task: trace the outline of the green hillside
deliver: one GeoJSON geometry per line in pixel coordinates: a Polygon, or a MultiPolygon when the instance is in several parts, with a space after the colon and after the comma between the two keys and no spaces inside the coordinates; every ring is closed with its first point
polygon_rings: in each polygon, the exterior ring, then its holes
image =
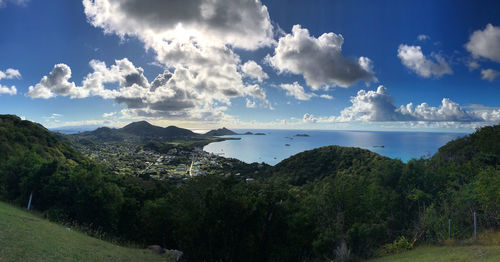
{"type": "MultiPolygon", "coordinates": [[[[11,116],[0,116],[0,147],[8,152],[0,158],[0,199],[25,207],[29,195],[33,193],[33,208],[52,220],[75,223],[98,230],[116,238],[142,246],[155,245],[182,251],[186,261],[312,261],[337,260],[348,256],[355,261],[371,258],[380,254],[389,255],[417,247],[442,243],[448,238],[448,222],[451,218],[452,239],[459,240],[469,239],[473,233],[473,215],[477,215],[478,232],[498,231],[500,227],[500,170],[499,161],[500,126],[485,127],[466,137],[445,144],[432,159],[413,159],[407,163],[381,156],[367,150],[334,146],[323,147],[297,154],[273,167],[256,164],[233,164],[229,161],[220,167],[222,172],[190,179],[178,186],[165,181],[159,181],[113,173],[87,159],[64,143],[59,141],[42,126],[11,116]]],[[[59,246],[53,243],[46,245],[52,248],[59,246]]]]}
{"type": "Polygon", "coordinates": [[[18,117],[13,115],[0,115],[0,162],[6,161],[7,159],[24,152],[33,152],[45,159],[55,159],[64,161],[71,160],[72,163],[85,161],[82,154],[75,150],[68,143],[62,143],[49,131],[41,125],[30,121],[22,120],[18,117]]]}
{"type": "Polygon", "coordinates": [[[425,262],[429,261],[438,262],[456,262],[479,261],[488,261],[493,262],[500,261],[500,246],[493,246],[471,245],[469,246],[424,246],[418,247],[413,250],[403,253],[395,255],[374,259],[369,261],[378,262],[425,262]]]}
{"type": "Polygon", "coordinates": [[[111,243],[96,239],[74,230],[69,230],[63,226],[55,224],[0,201],[0,261],[4,262],[17,261],[22,261],[26,262],[35,261],[42,261],[46,262],[55,261],[167,261],[165,257],[154,254],[150,251],[143,249],[127,248],[115,245],[111,243]]]}

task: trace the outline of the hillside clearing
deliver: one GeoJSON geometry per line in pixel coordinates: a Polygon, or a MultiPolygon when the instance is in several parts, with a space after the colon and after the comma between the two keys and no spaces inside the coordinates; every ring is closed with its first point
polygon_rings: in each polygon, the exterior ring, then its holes
{"type": "Polygon", "coordinates": [[[369,261],[379,262],[406,261],[422,261],[445,262],[451,261],[455,262],[468,261],[500,261],[500,246],[496,245],[471,245],[469,246],[424,246],[418,247],[413,250],[406,252],[394,255],[378,258],[369,261]]]}
{"type": "Polygon", "coordinates": [[[166,259],[147,250],[121,247],[108,242],[97,239],[84,234],[53,223],[5,203],[0,201],[0,261],[4,262],[13,261],[122,261],[167,261],[166,259]]]}

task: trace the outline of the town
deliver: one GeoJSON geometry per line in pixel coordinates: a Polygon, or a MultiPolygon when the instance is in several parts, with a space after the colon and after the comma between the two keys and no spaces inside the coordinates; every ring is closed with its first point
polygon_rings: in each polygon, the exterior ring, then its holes
{"type": "MultiPolygon", "coordinates": [[[[231,175],[240,176],[248,182],[254,181],[248,175],[241,175],[240,172],[227,172],[227,170],[236,169],[240,161],[233,159],[227,159],[218,154],[209,153],[203,150],[201,146],[192,147],[178,146],[174,146],[166,152],[159,152],[149,147],[148,144],[142,145],[136,143],[118,142],[103,142],[99,143],[81,143],[72,145],[85,155],[99,163],[116,174],[127,175],[162,181],[166,180],[171,183],[177,184],[182,183],[194,177],[214,174],[227,176],[231,175]]],[[[264,168],[264,164],[259,164],[255,163],[255,170],[249,170],[251,175],[258,175],[260,169],[264,168]]]]}

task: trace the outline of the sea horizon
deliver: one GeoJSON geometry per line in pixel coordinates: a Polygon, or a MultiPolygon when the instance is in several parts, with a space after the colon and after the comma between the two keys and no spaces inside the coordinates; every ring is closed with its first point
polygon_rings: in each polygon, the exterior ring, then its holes
{"type": "Polygon", "coordinates": [[[439,148],[452,140],[465,136],[471,133],[447,132],[395,131],[338,130],[314,130],[292,129],[233,129],[239,135],[229,135],[221,137],[228,137],[242,138],[238,140],[229,140],[210,143],[202,149],[210,153],[218,154],[224,157],[235,158],[246,163],[263,162],[270,165],[274,165],[289,157],[302,152],[324,146],[334,145],[348,147],[356,147],[366,149],[381,155],[407,162],[411,159],[424,157],[428,158],[435,154],[439,148]],[[245,132],[264,133],[267,135],[241,135],[245,132]],[[295,136],[299,133],[306,133],[307,137],[295,136]]]}

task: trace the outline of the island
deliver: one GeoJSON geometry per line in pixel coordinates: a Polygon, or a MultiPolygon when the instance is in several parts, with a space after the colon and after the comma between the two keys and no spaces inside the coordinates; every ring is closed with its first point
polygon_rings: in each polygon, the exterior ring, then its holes
{"type": "Polygon", "coordinates": [[[267,135],[264,133],[256,133],[253,135],[267,135]]]}
{"type": "Polygon", "coordinates": [[[301,137],[309,137],[309,135],[304,133],[302,134],[297,134],[294,136],[301,137]]]}
{"type": "Polygon", "coordinates": [[[224,127],[219,129],[208,131],[210,132],[205,133],[205,136],[218,136],[233,135],[237,135],[237,133],[224,127]]]}
{"type": "Polygon", "coordinates": [[[246,132],[240,135],[253,135],[253,133],[248,131],[249,132],[246,132]]]}

